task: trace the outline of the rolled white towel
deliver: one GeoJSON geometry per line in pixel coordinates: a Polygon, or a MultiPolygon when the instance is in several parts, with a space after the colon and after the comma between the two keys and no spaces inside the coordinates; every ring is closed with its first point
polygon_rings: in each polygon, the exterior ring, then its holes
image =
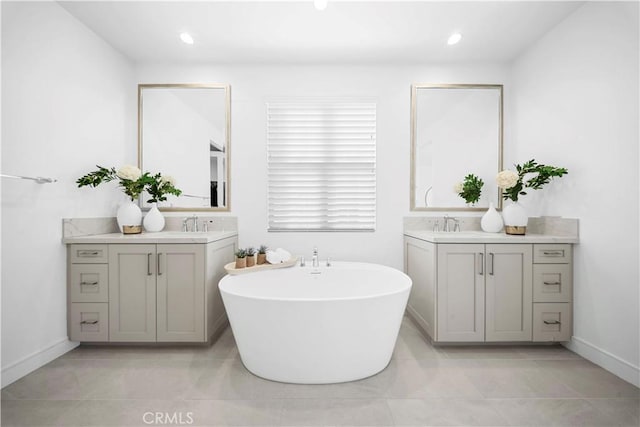
{"type": "Polygon", "coordinates": [[[286,251],[286,250],[281,248],[277,248],[275,252],[280,256],[281,260],[281,262],[285,262],[291,259],[292,256],[290,252],[286,251]]]}
{"type": "Polygon", "coordinates": [[[273,264],[278,264],[283,262],[283,260],[280,254],[276,251],[271,250],[267,250],[266,255],[266,259],[268,263],[273,264]]]}
{"type": "Polygon", "coordinates": [[[271,264],[277,264],[282,263],[291,259],[291,253],[281,248],[277,248],[276,250],[268,250],[266,253],[266,257],[267,261],[271,264]]]}

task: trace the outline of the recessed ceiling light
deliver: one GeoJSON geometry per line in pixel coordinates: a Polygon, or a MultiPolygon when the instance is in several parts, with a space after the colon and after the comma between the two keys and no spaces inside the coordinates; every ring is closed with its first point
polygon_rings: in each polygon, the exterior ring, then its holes
{"type": "Polygon", "coordinates": [[[189,44],[190,45],[194,44],[194,40],[190,34],[185,32],[184,32],[180,34],[180,38],[185,44],[189,44]]]}
{"type": "Polygon", "coordinates": [[[328,4],[328,0],[314,0],[314,5],[316,9],[321,11],[326,9],[328,4]]]}
{"type": "Polygon", "coordinates": [[[462,36],[461,34],[456,32],[457,33],[453,33],[449,38],[447,42],[448,45],[454,45],[458,43],[461,40],[462,36]]]}

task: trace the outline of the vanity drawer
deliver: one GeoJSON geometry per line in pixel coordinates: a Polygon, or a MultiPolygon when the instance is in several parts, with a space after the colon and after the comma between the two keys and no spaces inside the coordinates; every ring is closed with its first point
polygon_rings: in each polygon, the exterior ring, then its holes
{"type": "Polygon", "coordinates": [[[83,263],[108,263],[108,252],[107,245],[95,245],[73,244],[70,249],[70,261],[72,264],[83,263]]]}
{"type": "Polygon", "coordinates": [[[572,334],[572,316],[570,303],[533,303],[533,342],[539,342],[552,341],[556,342],[569,341],[572,334]]]}
{"type": "Polygon", "coordinates": [[[70,317],[70,335],[69,337],[71,341],[94,342],[105,342],[109,340],[108,325],[108,303],[72,303],[70,317]]]}
{"type": "Polygon", "coordinates": [[[569,264],[534,264],[533,269],[533,299],[534,303],[542,302],[555,303],[570,302],[572,299],[572,266],[569,264]]]}
{"type": "Polygon", "coordinates": [[[571,262],[571,244],[534,244],[534,254],[533,263],[555,263],[566,264],[571,262]]]}
{"type": "Polygon", "coordinates": [[[70,267],[70,282],[71,290],[70,295],[72,303],[89,302],[108,302],[108,264],[72,264],[70,267]]]}

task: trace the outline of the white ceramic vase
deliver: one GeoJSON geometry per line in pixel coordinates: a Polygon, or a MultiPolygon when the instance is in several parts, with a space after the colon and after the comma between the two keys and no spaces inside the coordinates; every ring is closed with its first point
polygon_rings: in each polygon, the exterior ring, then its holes
{"type": "Polygon", "coordinates": [[[526,232],[526,228],[528,221],[528,216],[524,207],[519,202],[512,202],[503,208],[502,215],[504,220],[505,230],[505,234],[520,235],[524,235],[526,232]]]}
{"type": "Polygon", "coordinates": [[[152,206],[145,216],[143,221],[144,229],[149,232],[157,232],[162,231],[165,225],[165,219],[163,215],[157,207],[157,203],[151,203],[152,206]]]}
{"type": "Polygon", "coordinates": [[[489,208],[486,213],[482,216],[481,221],[481,227],[484,232],[497,233],[501,231],[503,227],[503,220],[501,215],[496,210],[493,202],[491,202],[489,208]]]}
{"type": "Polygon", "coordinates": [[[123,226],[140,226],[142,223],[142,213],[140,208],[137,204],[130,200],[122,203],[119,207],[117,211],[117,222],[121,232],[123,232],[123,226]]]}

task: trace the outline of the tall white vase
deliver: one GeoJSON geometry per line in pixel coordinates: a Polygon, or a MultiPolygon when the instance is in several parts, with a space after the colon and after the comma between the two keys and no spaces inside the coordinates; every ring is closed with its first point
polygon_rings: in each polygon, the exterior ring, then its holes
{"type": "Polygon", "coordinates": [[[501,215],[496,210],[493,202],[491,202],[489,208],[486,213],[482,216],[481,221],[481,227],[484,232],[495,233],[500,232],[503,227],[503,220],[501,215]]]}
{"type": "Polygon", "coordinates": [[[121,232],[126,234],[131,233],[141,233],[142,215],[141,210],[137,204],[129,200],[129,201],[122,203],[117,210],[117,222],[121,232]],[[127,229],[123,228],[127,226],[127,229]]]}
{"type": "Polygon", "coordinates": [[[144,218],[143,224],[146,231],[151,232],[157,232],[162,231],[165,225],[165,219],[163,215],[157,207],[157,203],[151,203],[152,207],[147,213],[144,218]]]}
{"type": "Polygon", "coordinates": [[[513,235],[525,235],[528,221],[528,216],[524,207],[519,202],[512,202],[503,208],[502,216],[503,216],[505,227],[505,233],[513,235]]]}

